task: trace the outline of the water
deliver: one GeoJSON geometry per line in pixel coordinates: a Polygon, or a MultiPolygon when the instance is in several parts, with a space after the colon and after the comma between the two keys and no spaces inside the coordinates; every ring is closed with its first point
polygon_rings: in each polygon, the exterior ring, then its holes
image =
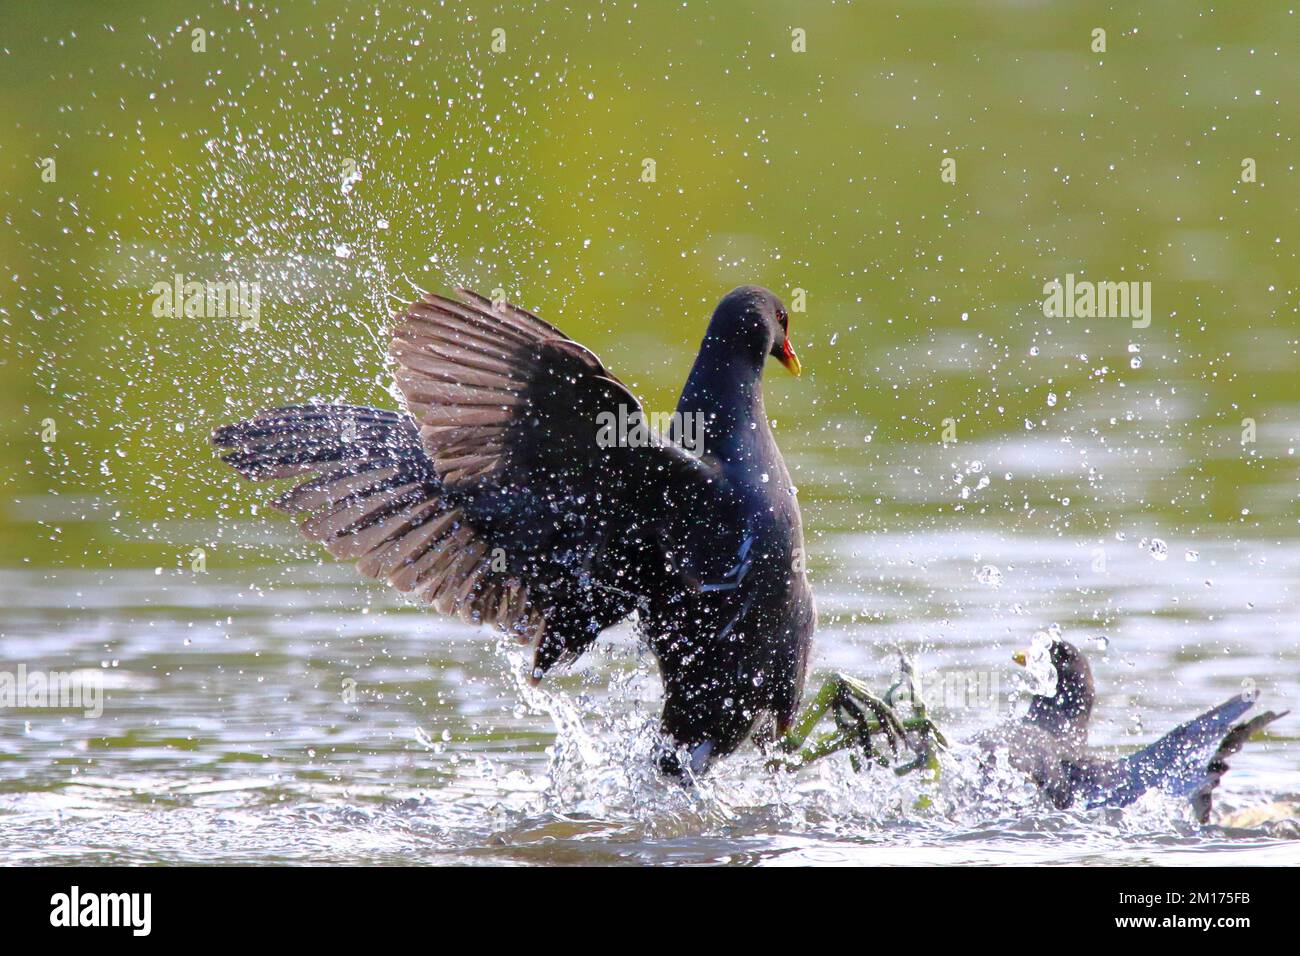
{"type": "Polygon", "coordinates": [[[1044,812],[1013,779],[976,793],[954,755],[937,783],[852,770],[841,758],[793,776],[769,774],[752,750],[736,755],[694,793],[664,783],[650,770],[659,683],[628,628],[609,634],[575,671],[533,691],[519,684],[520,662],[491,638],[410,607],[321,557],[206,447],[209,429],[265,406],[318,396],[392,407],[383,317],[415,287],[503,289],[595,350],[656,411],[671,410],[712,304],[732,285],[758,281],[808,308],[790,316],[804,377],[769,372],[766,403],[800,492],[820,617],[813,684],[842,669],[883,691],[903,649],[940,690],[973,680],[977,699],[931,700],[942,728],[957,740],[1015,712],[1012,652],[1055,624],[1090,655],[1100,688],[1093,743],[1131,749],[1254,681],[1267,708],[1300,702],[1297,324],[1294,13],[1279,5],[1191,15],[1172,5],[1137,12],[1101,58],[1086,47],[1106,8],[951,3],[761,7],[736,21],[697,5],[608,4],[591,16],[554,17],[545,4],[359,5],[330,1],[253,10],[230,1],[204,8],[205,52],[162,0],[119,13],[92,2],[0,7],[0,668],[102,671],[104,712],[0,709],[0,862],[1082,862],[1299,863],[1300,725],[1290,716],[1233,759],[1209,828],[1159,799],[1120,813],[1044,812]],[[1064,276],[1152,282],[1151,323],[1044,315],[1043,283],[1064,276]],[[151,289],[177,278],[260,282],[260,327],[218,315],[158,316],[151,289]],[[807,29],[807,53],[789,50],[795,18],[807,29]],[[939,180],[940,156],[957,158],[957,183],[939,180]],[[1239,181],[1243,156],[1258,162],[1258,182],[1239,181]],[[488,49],[499,24],[509,52],[488,49]]]}
{"type": "MultiPolygon", "coordinates": [[[[1297,862],[1300,748],[1289,722],[1236,757],[1217,798],[1216,825],[1196,827],[1178,802],[1151,798],[1125,812],[1048,812],[1012,779],[996,794],[964,788],[961,761],[948,759],[938,785],[875,770],[856,775],[841,756],[793,775],[769,773],[752,750],[726,761],[697,793],[666,783],[651,768],[658,688],[652,665],[628,628],[613,633],[571,673],[534,692],[516,678],[524,659],[469,628],[445,622],[354,580],[347,566],[291,563],[230,571],[8,571],[0,579],[7,656],[35,667],[102,666],[106,694],[101,718],[50,710],[5,713],[0,754],[0,814],[6,862],[358,862],[670,863],[1163,862],[1297,862]]],[[[1277,637],[1295,613],[1296,550],[1267,543],[1202,546],[1198,563],[1158,562],[1135,544],[1116,549],[1104,574],[1092,572],[1091,542],[1010,534],[827,534],[816,569],[821,617],[814,683],[844,669],[883,691],[894,677],[896,647],[915,657],[937,721],[956,740],[1012,713],[1018,678],[1008,656],[1053,622],[1090,654],[1101,692],[1093,728],[1093,744],[1119,749],[1144,742],[1256,680],[1266,707],[1300,699],[1300,651],[1277,637]],[[953,674],[985,680],[977,699],[935,696],[953,674]],[[1003,585],[993,590],[976,578],[983,561],[1006,569],[1003,585]]]]}

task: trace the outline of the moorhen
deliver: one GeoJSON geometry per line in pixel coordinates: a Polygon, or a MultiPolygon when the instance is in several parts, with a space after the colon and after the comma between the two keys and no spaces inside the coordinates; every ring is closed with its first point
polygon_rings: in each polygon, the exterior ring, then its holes
{"type": "MultiPolygon", "coordinates": [[[[312,403],[272,409],[215,430],[212,439],[238,473],[253,480],[311,476],[272,502],[280,511],[309,513],[300,530],[338,557],[355,560],[362,575],[383,581],[446,614],[496,627],[533,646],[532,680],[581,654],[603,630],[635,613],[664,679],[662,771],[689,779],[751,737],[765,747],[790,729],[803,688],[816,614],[804,568],[803,533],[796,493],[764,412],[761,379],[769,355],[798,375],[801,367],[788,338],[789,315],[774,293],[746,285],[724,296],[713,314],[666,438],[649,431],[638,399],[588,350],[530,311],[459,288],[457,300],[427,293],[394,316],[390,352],[405,411],[312,403]],[[677,440],[696,426],[693,454],[677,440]]],[[[833,695],[838,713],[865,721],[863,708],[881,715],[880,702],[839,683],[833,695]]]]}
{"type": "Polygon", "coordinates": [[[1243,723],[1234,723],[1254,705],[1255,694],[1243,692],[1173,730],[1148,747],[1116,760],[1093,755],[1087,748],[1088,726],[1096,694],[1088,660],[1075,646],[1050,634],[1036,637],[1029,652],[1018,652],[1013,656],[1040,684],[1024,717],[980,734],[974,741],[990,760],[995,751],[1005,749],[1010,764],[1030,777],[1042,793],[1059,809],[1078,804],[1086,808],[1127,806],[1152,789],[1188,799],[1199,822],[1208,822],[1212,804],[1212,793],[1227,769],[1226,758],[1237,752],[1252,735],[1287,713],[1264,712],[1243,723]]]}

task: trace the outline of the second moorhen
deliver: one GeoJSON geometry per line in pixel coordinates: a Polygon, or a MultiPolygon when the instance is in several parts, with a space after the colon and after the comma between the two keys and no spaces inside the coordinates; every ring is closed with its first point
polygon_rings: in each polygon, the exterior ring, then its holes
{"type": "Polygon", "coordinates": [[[1025,716],[985,732],[973,741],[991,757],[997,751],[1005,752],[1011,765],[1031,778],[1041,792],[1059,809],[1077,805],[1087,808],[1127,806],[1154,789],[1190,801],[1197,820],[1207,823],[1212,805],[1212,793],[1227,769],[1226,758],[1237,752],[1252,735],[1285,714],[1267,711],[1241,723],[1236,723],[1255,703],[1255,694],[1243,692],[1169,732],[1153,744],[1123,758],[1107,759],[1087,748],[1088,728],[1096,695],[1089,662],[1074,645],[1046,633],[1035,640],[1028,654],[1019,651],[1014,657],[1039,683],[1025,716]]]}

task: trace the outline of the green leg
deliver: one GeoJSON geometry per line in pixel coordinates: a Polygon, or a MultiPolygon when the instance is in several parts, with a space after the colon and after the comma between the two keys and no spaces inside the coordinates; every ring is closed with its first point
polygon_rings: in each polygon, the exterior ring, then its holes
{"type": "Polygon", "coordinates": [[[876,697],[863,683],[848,675],[840,674],[823,686],[780,744],[780,749],[785,756],[774,758],[768,766],[792,770],[842,750],[851,749],[854,769],[859,769],[862,760],[887,766],[897,751],[900,740],[915,756],[915,760],[894,769],[900,774],[928,766],[938,769],[935,745],[943,747],[947,745],[942,735],[929,719],[912,688],[910,663],[904,662],[904,682],[911,693],[912,715],[906,719],[899,718],[892,704],[903,684],[893,686],[884,701],[876,697]],[[829,713],[835,720],[836,730],[813,736],[814,729],[829,713]],[[887,753],[874,742],[883,736],[890,749],[887,753]]]}
{"type": "MultiPolygon", "coordinates": [[[[861,733],[856,729],[850,730],[837,730],[818,734],[809,738],[796,739],[792,733],[783,740],[781,750],[790,757],[773,758],[772,765],[793,769],[810,764],[814,761],[846,749],[857,751],[863,746],[861,733]]],[[[911,717],[900,720],[900,726],[907,735],[909,750],[914,736],[938,733],[933,724],[926,718],[911,717]]],[[[873,746],[869,759],[888,765],[888,756],[873,746]]],[[[917,768],[920,764],[914,762],[895,768],[896,772],[903,773],[917,768]]],[[[868,733],[880,733],[883,729],[873,721],[868,721],[868,733]]]]}
{"type": "Polygon", "coordinates": [[[890,706],[894,706],[901,695],[909,702],[913,718],[922,725],[912,745],[915,759],[911,762],[894,769],[900,775],[918,769],[929,769],[934,772],[936,781],[940,768],[937,751],[948,746],[946,739],[934,724],[929,720],[925,703],[915,685],[914,676],[914,666],[910,658],[900,651],[900,671],[902,679],[886,692],[885,699],[890,706]]]}

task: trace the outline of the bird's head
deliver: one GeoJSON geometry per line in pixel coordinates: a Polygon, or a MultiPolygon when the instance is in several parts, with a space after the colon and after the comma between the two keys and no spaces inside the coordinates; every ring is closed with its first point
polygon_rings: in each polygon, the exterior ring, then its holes
{"type": "Polygon", "coordinates": [[[760,368],[767,355],[776,358],[796,377],[801,373],[801,364],[789,341],[789,313],[779,298],[766,288],[754,284],[735,288],[721,300],[715,310],[710,326],[710,336],[752,356],[760,368]]]}
{"type": "Polygon", "coordinates": [[[1028,651],[1017,651],[1012,659],[1025,668],[1034,685],[1034,694],[1030,702],[1028,719],[1051,731],[1082,730],[1085,734],[1095,698],[1094,682],[1087,659],[1074,645],[1043,632],[1035,636],[1028,651]]]}

